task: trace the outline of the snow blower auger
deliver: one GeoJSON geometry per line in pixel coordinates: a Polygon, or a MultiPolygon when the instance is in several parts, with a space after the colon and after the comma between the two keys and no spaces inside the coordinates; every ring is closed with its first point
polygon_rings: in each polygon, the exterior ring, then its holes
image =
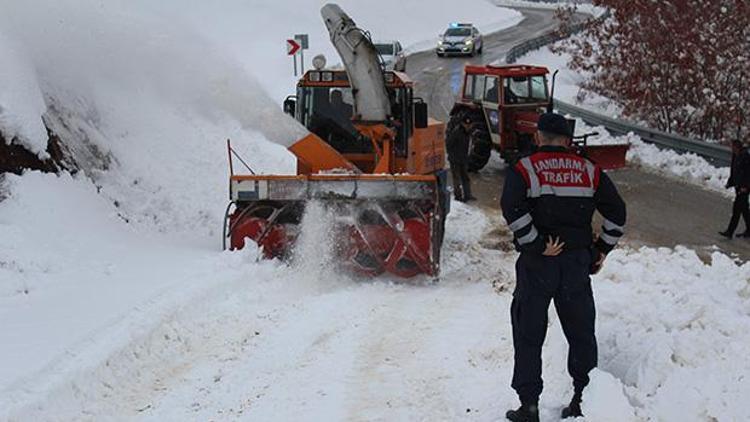
{"type": "Polygon", "coordinates": [[[298,158],[297,175],[235,175],[232,163],[233,157],[239,158],[228,143],[230,162],[230,205],[227,210],[224,235],[231,249],[241,249],[248,239],[260,245],[268,258],[289,256],[299,235],[301,220],[309,201],[318,201],[335,214],[336,251],[343,264],[358,273],[371,276],[386,272],[402,277],[411,277],[419,274],[438,275],[446,213],[450,207],[445,164],[444,123],[428,118],[427,105],[413,95],[413,83],[404,73],[384,72],[379,56],[367,33],[363,31],[336,5],[328,4],[320,11],[344,66],[344,70],[326,70],[324,57],[318,56],[314,61],[314,69],[305,73],[298,83],[296,96],[290,96],[284,103],[284,110],[307,128],[311,133],[288,148],[298,158]]]}
{"type": "MultiPolygon", "coordinates": [[[[466,65],[464,71],[464,80],[461,92],[451,111],[447,131],[453,130],[466,115],[472,119],[472,147],[469,157],[469,171],[477,171],[486,165],[493,149],[498,151],[503,159],[512,163],[519,157],[530,152],[535,148],[534,137],[539,116],[546,111],[552,111],[556,71],[549,92],[547,82],[548,69],[540,66],[514,65],[466,65]]],[[[576,149],[578,153],[586,156],[605,169],[614,169],[624,167],[629,144],[588,145],[587,137],[579,136],[571,147],[576,149]]],[[[569,120],[573,130],[575,120],[569,120]]]]}

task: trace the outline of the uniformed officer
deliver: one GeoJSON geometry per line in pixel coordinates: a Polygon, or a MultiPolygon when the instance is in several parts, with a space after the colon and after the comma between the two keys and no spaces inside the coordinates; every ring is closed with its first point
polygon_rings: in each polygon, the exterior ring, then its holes
{"type": "Polygon", "coordinates": [[[470,116],[464,116],[461,121],[449,134],[446,140],[447,153],[452,175],[454,196],[457,201],[465,202],[472,201],[476,199],[471,192],[471,183],[468,172],[468,158],[469,154],[472,120],[470,116]]]}
{"type": "Polygon", "coordinates": [[[547,328],[549,303],[553,300],[565,335],[569,344],[568,371],[573,379],[574,393],[570,403],[562,412],[563,418],[582,415],[580,406],[583,390],[589,381],[588,373],[597,365],[597,345],[595,335],[595,308],[589,275],[599,271],[607,254],[614,248],[623,233],[626,216],[625,205],[609,177],[595,164],[570,149],[572,131],[565,118],[558,114],[548,113],[539,117],[536,141],[540,147],[536,152],[522,159],[508,171],[501,201],[504,216],[514,234],[514,243],[520,254],[516,264],[517,282],[511,307],[511,316],[515,354],[512,385],[521,400],[521,407],[507,412],[506,417],[515,422],[538,421],[538,400],[542,390],[542,350],[547,328]],[[601,234],[594,240],[591,217],[596,209],[604,218],[601,234]]]}
{"type": "Polygon", "coordinates": [[[726,188],[734,188],[736,193],[734,202],[732,215],[727,230],[718,233],[729,239],[733,237],[741,216],[744,220],[745,224],[745,231],[739,234],[738,237],[750,237],[750,208],[749,204],[750,190],[750,153],[745,145],[739,140],[732,141],[732,158],[729,178],[726,184],[726,188]]]}

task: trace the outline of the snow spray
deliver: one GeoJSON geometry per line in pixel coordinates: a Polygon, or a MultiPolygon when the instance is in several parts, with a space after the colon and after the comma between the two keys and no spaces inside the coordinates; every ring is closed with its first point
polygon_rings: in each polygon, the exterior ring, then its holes
{"type": "Polygon", "coordinates": [[[306,206],[300,226],[300,232],[292,254],[292,265],[307,278],[313,280],[328,280],[341,277],[337,271],[335,235],[336,229],[336,221],[335,212],[319,201],[310,201],[306,206]]]}

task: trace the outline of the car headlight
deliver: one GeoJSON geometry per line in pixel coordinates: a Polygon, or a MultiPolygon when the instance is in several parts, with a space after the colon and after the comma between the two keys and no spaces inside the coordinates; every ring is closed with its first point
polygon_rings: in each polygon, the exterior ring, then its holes
{"type": "Polygon", "coordinates": [[[438,46],[442,46],[444,43],[444,41],[442,40],[438,40],[438,46]]]}
{"type": "Polygon", "coordinates": [[[467,45],[471,45],[473,44],[473,40],[471,39],[467,39],[469,40],[465,40],[465,44],[467,45]]]}

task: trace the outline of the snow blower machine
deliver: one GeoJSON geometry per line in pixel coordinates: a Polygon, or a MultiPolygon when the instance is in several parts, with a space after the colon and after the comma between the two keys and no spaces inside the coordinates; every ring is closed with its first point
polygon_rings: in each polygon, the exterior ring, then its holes
{"type": "Polygon", "coordinates": [[[327,4],[320,11],[333,43],[341,58],[343,69],[326,69],[324,56],[316,56],[313,69],[306,72],[298,82],[296,95],[285,99],[284,110],[309,130],[309,134],[287,148],[297,157],[297,175],[235,175],[231,163],[235,153],[228,144],[230,159],[230,204],[226,213],[224,238],[231,249],[241,249],[248,239],[260,246],[266,258],[284,258],[292,254],[306,208],[314,200],[334,214],[334,250],[342,264],[357,273],[372,276],[387,273],[406,278],[421,274],[435,276],[439,273],[440,251],[449,203],[445,165],[445,124],[428,117],[427,103],[413,96],[413,83],[405,73],[386,71],[368,33],[357,27],[353,20],[334,4],[327,4]]]}
{"type": "MultiPolygon", "coordinates": [[[[534,138],[539,116],[546,111],[552,111],[553,105],[555,72],[553,76],[551,93],[548,89],[547,81],[548,69],[540,66],[515,65],[467,65],[464,70],[464,80],[462,89],[456,102],[451,111],[447,131],[452,131],[467,115],[472,119],[471,136],[472,144],[469,157],[469,171],[478,171],[486,165],[490,158],[491,150],[497,150],[505,161],[514,162],[518,157],[532,152],[535,147],[534,138]]],[[[625,166],[628,144],[589,145],[588,138],[599,133],[591,133],[574,137],[571,148],[595,162],[604,169],[617,169],[625,166]]],[[[568,120],[574,133],[576,120],[568,120]]]]}

